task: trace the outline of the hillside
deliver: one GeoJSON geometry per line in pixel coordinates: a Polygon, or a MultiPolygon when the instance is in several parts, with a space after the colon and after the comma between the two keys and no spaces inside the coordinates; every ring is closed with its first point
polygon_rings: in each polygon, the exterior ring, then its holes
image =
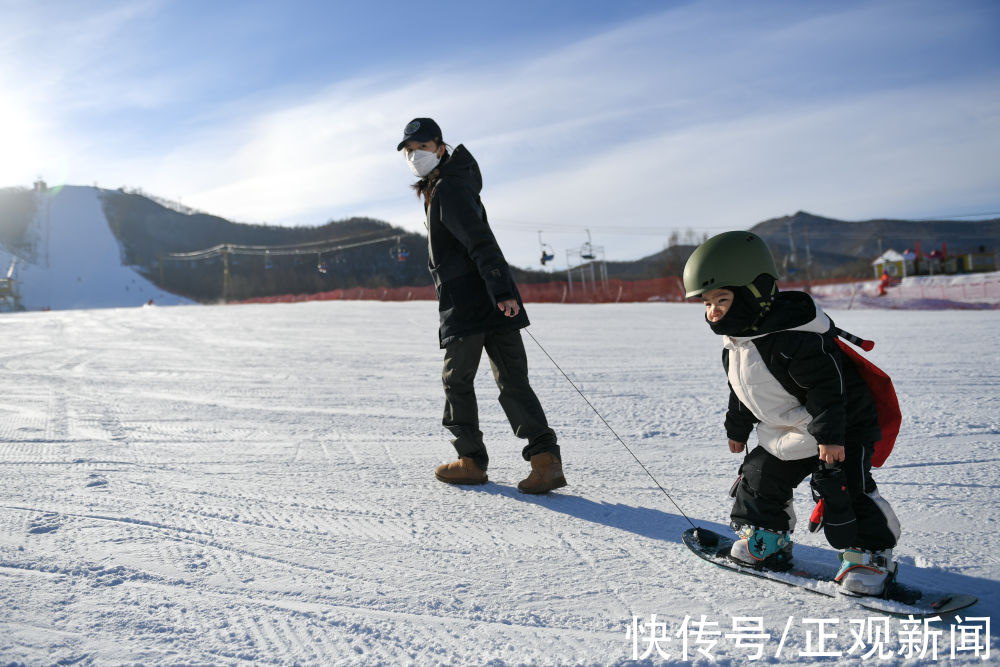
{"type": "MultiPolygon", "coordinates": [[[[311,227],[235,223],[220,217],[193,211],[136,192],[69,186],[46,191],[10,188],[0,189],[0,270],[7,271],[14,260],[14,278],[33,308],[61,307],[53,304],[88,304],[121,305],[144,302],[154,293],[172,293],[201,303],[294,294],[308,294],[357,287],[429,286],[426,237],[368,218],[358,217],[311,227]],[[53,263],[53,247],[62,259],[53,263]],[[77,203],[68,206],[67,196],[77,203]]],[[[947,243],[949,253],[1000,247],[1000,221],[920,221],[878,220],[847,222],[801,212],[759,223],[751,228],[769,243],[784,278],[812,280],[835,277],[871,277],[870,261],[885,249],[915,248],[918,242],[926,253],[947,243]]],[[[644,280],[680,275],[694,245],[676,245],[639,259],[606,263],[609,279],[644,280]]],[[[548,273],[513,267],[515,278],[523,284],[565,279],[565,272],[548,273]]]]}
{"type": "MultiPolygon", "coordinates": [[[[898,250],[921,248],[926,254],[945,245],[950,254],[980,251],[995,252],[1000,246],[1000,219],[973,221],[938,220],[934,221],[916,221],[879,219],[851,222],[818,216],[800,211],[793,215],[771,219],[752,226],[750,230],[762,237],[769,245],[784,279],[811,280],[830,278],[872,278],[871,261],[890,248],[898,250]]],[[[610,279],[637,280],[682,275],[684,265],[696,246],[690,245],[675,245],[635,261],[607,262],[607,274],[610,279]]]]}
{"type": "Polygon", "coordinates": [[[199,300],[236,299],[291,293],[309,293],[355,286],[374,287],[428,284],[426,243],[421,236],[369,218],[353,218],[313,227],[286,227],[235,223],[216,216],[176,211],[143,195],[119,191],[101,191],[101,197],[109,225],[122,244],[123,260],[164,288],[199,300]],[[213,251],[217,246],[233,246],[213,251]]]}
{"type": "Polygon", "coordinates": [[[1000,249],[1000,219],[973,221],[940,220],[934,221],[915,221],[878,219],[859,222],[848,222],[800,212],[762,222],[750,228],[768,243],[781,269],[796,274],[797,278],[871,277],[871,261],[885,250],[915,249],[918,243],[925,253],[947,244],[948,251],[954,253],[975,251],[982,247],[988,252],[1000,249]]]}
{"type": "Polygon", "coordinates": [[[645,280],[670,276],[682,276],[684,264],[697,246],[687,245],[675,245],[637,260],[624,262],[607,262],[607,271],[609,279],[634,280],[645,280]]]}
{"type": "Polygon", "coordinates": [[[97,191],[93,188],[68,186],[52,192],[4,191],[0,194],[0,263],[6,276],[9,270],[14,279],[13,285],[0,293],[0,310],[48,310],[137,306],[152,301],[159,304],[178,304],[190,301],[161,288],[122,262],[120,243],[108,226],[97,191]]]}
{"type": "MultiPolygon", "coordinates": [[[[211,215],[178,211],[141,194],[104,190],[102,198],[109,225],[121,242],[125,260],[163,287],[205,301],[315,292],[355,287],[388,287],[429,285],[427,238],[370,218],[357,217],[313,227],[287,227],[236,223],[211,215]],[[220,245],[245,246],[228,248],[223,252],[203,252],[220,245]],[[228,258],[229,285],[222,280],[228,258]],[[178,253],[194,254],[189,257],[176,257],[178,253]]],[[[515,268],[516,278],[522,282],[548,281],[548,274],[515,268]]]]}

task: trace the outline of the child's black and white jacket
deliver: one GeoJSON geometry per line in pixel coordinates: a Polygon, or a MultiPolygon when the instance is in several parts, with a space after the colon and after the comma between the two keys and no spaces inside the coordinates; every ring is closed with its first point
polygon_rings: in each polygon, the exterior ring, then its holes
{"type": "Polygon", "coordinates": [[[771,310],[751,336],[724,336],[723,364],[728,376],[730,395],[725,427],[730,439],[746,443],[756,423],[760,446],[781,460],[797,460],[818,455],[818,445],[866,446],[878,440],[880,433],[875,405],[867,386],[850,360],[843,355],[836,342],[834,323],[807,293],[790,291],[777,293],[771,310]]]}

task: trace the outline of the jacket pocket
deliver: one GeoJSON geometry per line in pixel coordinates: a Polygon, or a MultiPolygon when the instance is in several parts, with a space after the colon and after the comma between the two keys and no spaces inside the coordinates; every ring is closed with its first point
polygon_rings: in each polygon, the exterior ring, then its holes
{"type": "Polygon", "coordinates": [[[492,313],[493,305],[490,300],[489,295],[482,280],[477,273],[470,273],[448,281],[441,285],[439,303],[439,312],[443,313],[447,312],[449,321],[459,323],[485,323],[492,313]]]}

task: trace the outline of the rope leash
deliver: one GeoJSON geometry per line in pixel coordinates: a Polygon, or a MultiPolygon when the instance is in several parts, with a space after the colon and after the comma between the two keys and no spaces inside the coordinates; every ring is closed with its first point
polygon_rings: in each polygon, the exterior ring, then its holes
{"type": "Polygon", "coordinates": [[[617,440],[629,453],[652,480],[689,524],[697,531],[697,527],[684,511],[635,454],[603,416],[541,344],[529,329],[523,329],[528,335],[573,388],[600,419],[617,440]]]}

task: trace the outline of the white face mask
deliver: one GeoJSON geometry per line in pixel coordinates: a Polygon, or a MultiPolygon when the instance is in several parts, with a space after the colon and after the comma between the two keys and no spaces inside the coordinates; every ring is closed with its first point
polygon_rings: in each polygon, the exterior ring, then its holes
{"type": "Polygon", "coordinates": [[[440,162],[440,157],[434,152],[423,150],[405,151],[405,158],[412,172],[419,178],[423,178],[429,174],[440,162]]]}

